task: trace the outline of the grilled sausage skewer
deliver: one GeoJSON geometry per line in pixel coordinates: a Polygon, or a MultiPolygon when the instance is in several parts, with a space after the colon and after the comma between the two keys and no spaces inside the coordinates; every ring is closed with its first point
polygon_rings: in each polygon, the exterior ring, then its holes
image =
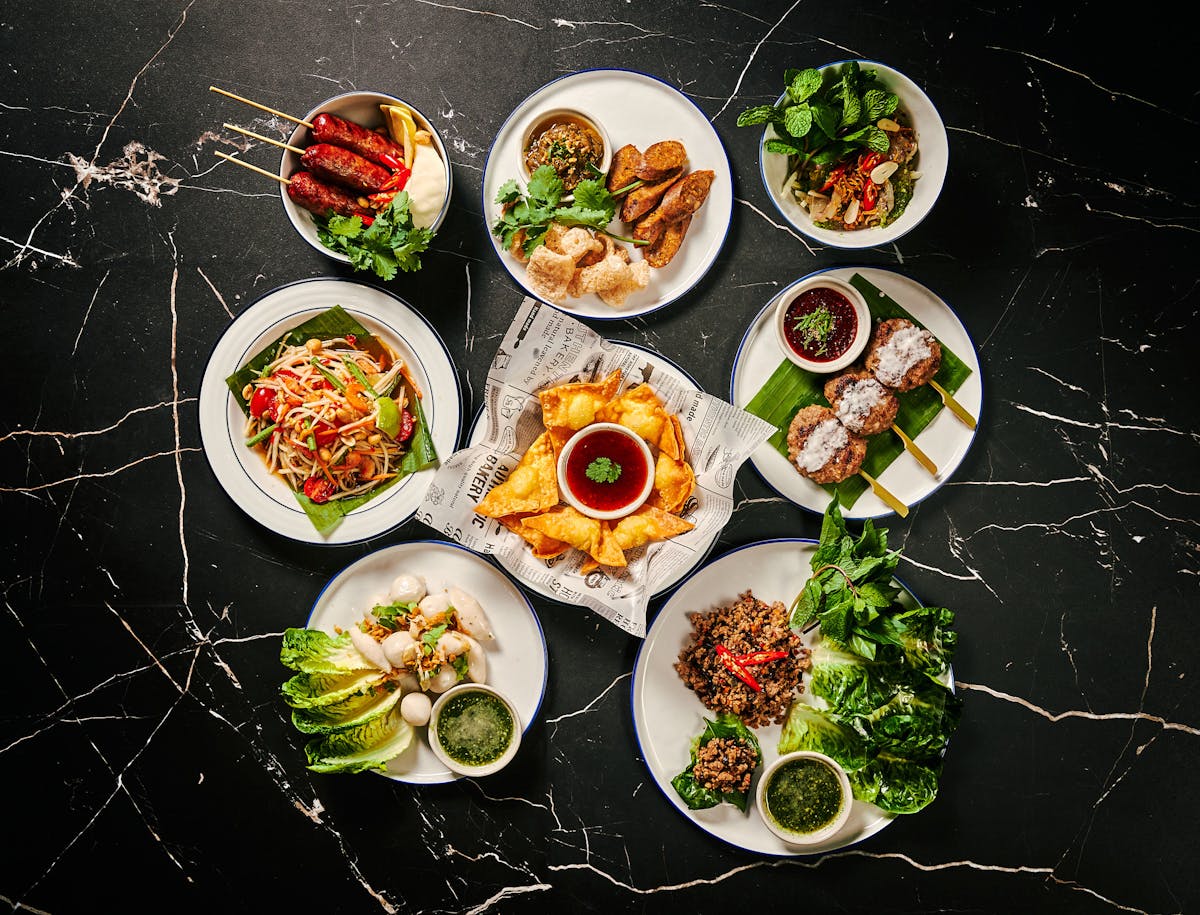
{"type": "Polygon", "coordinates": [[[330,211],[343,216],[360,216],[365,224],[370,224],[375,215],[373,211],[360,205],[355,197],[337,187],[324,183],[308,171],[298,171],[289,180],[230,155],[217,151],[215,155],[286,185],[289,198],[299,206],[321,216],[327,215],[330,211]]]}

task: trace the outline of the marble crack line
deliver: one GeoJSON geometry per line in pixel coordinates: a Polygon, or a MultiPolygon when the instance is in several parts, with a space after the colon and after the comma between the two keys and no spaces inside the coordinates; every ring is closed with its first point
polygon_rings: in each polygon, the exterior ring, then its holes
{"type": "Polygon", "coordinates": [[[491,11],[469,8],[434,2],[431,0],[417,0],[417,2],[443,9],[464,12],[479,15],[496,17],[531,29],[541,31],[541,27],[528,22],[491,11]]]}
{"type": "Polygon", "coordinates": [[[1108,421],[1102,422],[1091,422],[1073,419],[1042,411],[1036,409],[1014,401],[1007,401],[1010,405],[1023,412],[1043,418],[1049,419],[1069,425],[1099,430],[1120,429],[1118,430],[1145,432],[1164,432],[1200,440],[1200,435],[1190,431],[1174,429],[1166,426],[1138,425],[1108,421]]]}
{"type": "Polygon", "coordinates": [[[492,905],[509,897],[537,892],[541,892],[553,889],[553,885],[542,883],[532,884],[532,885],[516,887],[505,887],[480,904],[464,911],[464,915],[476,915],[489,909],[492,905]]]}
{"type": "Polygon", "coordinates": [[[802,0],[796,0],[766,32],[755,46],[740,73],[732,91],[715,115],[710,118],[711,123],[719,117],[738,94],[745,76],[760,49],[772,34],[796,8],[802,0]]]}
{"type": "Polygon", "coordinates": [[[1112,96],[1125,98],[1147,106],[1193,124],[1197,122],[1177,113],[1169,111],[1149,101],[1133,95],[1106,87],[1085,73],[1075,70],[1053,61],[1025,51],[997,46],[985,45],[986,49],[1000,51],[1025,57],[1034,60],[1083,79],[1099,90],[1112,96]]]}
{"type": "Polygon", "coordinates": [[[459,857],[474,864],[486,860],[491,860],[505,867],[525,874],[530,878],[536,881],[538,878],[528,866],[515,865],[504,859],[496,851],[490,851],[475,855],[470,855],[448,844],[445,849],[446,855],[459,857]]]}
{"type": "MultiPolygon", "coordinates": [[[[165,41],[135,74],[131,81],[124,99],[105,127],[87,166],[88,171],[93,168],[112,129],[131,100],[140,79],[172,42],[187,20],[188,12],[197,0],[190,0],[177,21],[168,31],[165,41]]],[[[37,220],[31,228],[23,245],[4,238],[18,248],[16,252],[0,269],[6,269],[22,262],[30,251],[57,258],[72,266],[80,266],[69,258],[44,251],[33,246],[33,239],[40,227],[61,207],[68,204],[83,183],[77,166],[76,185],[62,192],[58,201],[37,220]]]]}
{"type": "Polygon", "coordinates": [[[1161,717],[1145,712],[1096,713],[1080,710],[1069,710],[1061,712],[1051,712],[1023,698],[983,685],[956,680],[956,686],[968,690],[981,692],[1001,700],[1020,705],[1053,723],[1067,719],[1076,718],[1098,721],[1125,720],[1144,721],[1159,725],[1165,730],[1178,731],[1200,737],[1200,729],[1181,723],[1169,721],[1161,717]]]}
{"type": "Polygon", "coordinates": [[[1200,526],[1200,522],[1192,518],[1181,518],[1169,516],[1149,506],[1135,500],[1131,500],[1121,505],[1115,505],[1097,509],[1069,517],[1056,523],[1030,522],[1014,526],[988,524],[968,535],[967,540],[985,531],[992,530],[1010,533],[1016,533],[1028,529],[1040,529],[1057,532],[1072,522],[1091,518],[1097,515],[1115,513],[1130,507],[1138,507],[1163,520],[1200,526]]]}
{"type": "Polygon", "coordinates": [[[615,688],[622,680],[632,677],[632,672],[627,672],[619,676],[610,683],[603,691],[584,707],[575,711],[546,720],[546,724],[556,724],[564,720],[578,716],[589,712],[595,708],[611,690],[615,688]]]}
{"type": "Polygon", "coordinates": [[[94,292],[81,323],[80,327],[74,342],[72,353],[72,358],[76,355],[81,337],[91,312],[95,304],[101,289],[111,273],[111,268],[105,272],[94,292]]]}
{"type": "Polygon", "coordinates": [[[0,487],[0,492],[29,493],[48,489],[80,480],[103,478],[114,476],[143,463],[147,461],[167,456],[176,456],[183,453],[192,452],[200,452],[204,449],[198,447],[188,447],[160,452],[144,456],[112,470],[84,473],[54,481],[29,487],[0,487]]]}
{"type": "Polygon", "coordinates": [[[1000,486],[1023,487],[1048,487],[1071,483],[1086,482],[1090,483],[1094,482],[1094,478],[1089,476],[1081,476],[1044,481],[950,481],[945,485],[952,486],[1000,486]]]}
{"type": "Polygon", "coordinates": [[[1200,227],[1168,222],[1160,222],[1147,218],[1094,207],[1079,195],[1084,207],[1087,212],[1102,215],[1143,223],[1155,228],[1168,229],[1180,229],[1190,232],[1200,232],[1200,227]]]}
{"type": "Polygon", "coordinates": [[[223,296],[208,277],[198,265],[196,270],[204,280],[218,301],[231,319],[235,316],[228,306],[223,296]]]}
{"type": "Polygon", "coordinates": [[[804,238],[789,227],[776,222],[760,209],[747,200],[740,198],[735,198],[736,202],[749,208],[775,228],[784,231],[802,244],[811,255],[815,255],[817,252],[804,238]]]}
{"type": "Polygon", "coordinates": [[[196,401],[197,397],[190,397],[177,401],[164,401],[154,404],[132,409],[114,423],[99,429],[76,432],[66,432],[43,430],[15,430],[0,436],[0,443],[17,437],[50,437],[62,439],[73,439],[101,435],[116,429],[132,416],[141,413],[160,409],[169,406],[174,407],[180,404],[196,401]]]}
{"type": "MultiPolygon", "coordinates": [[[[171,318],[170,339],[170,363],[173,400],[172,415],[174,431],[174,462],[180,499],[178,515],[178,532],[182,555],[182,602],[184,607],[188,609],[189,568],[190,564],[184,529],[184,519],[186,503],[186,491],[182,471],[180,418],[179,413],[179,379],[177,361],[177,347],[178,313],[177,306],[178,256],[172,233],[171,241],[176,260],[172,275],[169,293],[169,302],[171,318]]],[[[237,680],[226,666],[227,671],[236,685],[237,680]]]]}
{"type": "Polygon", "coordinates": [[[496,803],[511,801],[519,802],[535,808],[544,810],[553,816],[559,831],[565,831],[554,807],[552,790],[547,793],[549,804],[542,804],[520,796],[492,797],[486,793],[476,780],[471,779],[467,782],[477,789],[483,798],[491,802],[496,803]]]}
{"type": "Polygon", "coordinates": [[[30,252],[61,261],[67,266],[77,268],[81,266],[71,255],[53,252],[31,245],[32,231],[26,242],[22,243],[4,236],[0,236],[0,241],[7,243],[18,249],[17,254],[0,268],[0,270],[5,269],[18,263],[23,259],[25,252],[30,252]]]}
{"type": "Polygon", "coordinates": [[[629,22],[611,20],[607,21],[572,21],[556,18],[551,19],[552,24],[561,28],[569,28],[573,29],[579,26],[591,26],[595,25],[604,26],[624,26],[639,31],[648,35],[657,35],[662,34],[629,22]]]}

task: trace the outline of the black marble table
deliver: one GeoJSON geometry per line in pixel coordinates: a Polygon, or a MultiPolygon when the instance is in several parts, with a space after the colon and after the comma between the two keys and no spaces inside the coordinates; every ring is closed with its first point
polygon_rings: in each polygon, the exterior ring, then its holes
{"type": "MultiPolygon", "coordinates": [[[[1095,4],[993,8],[959,4],[666,3],[362,2],[351,4],[118,0],[103,4],[6,4],[0,17],[1,313],[14,352],[2,361],[8,408],[0,426],[3,580],[0,764],[5,796],[0,901],[27,912],[971,911],[1176,912],[1200,907],[1194,851],[1200,838],[1197,576],[1200,572],[1200,431],[1195,404],[1197,94],[1156,62],[1188,54],[1186,24],[1162,13],[1124,32],[1095,4]],[[729,150],[736,186],[732,229],[719,258],[700,286],[663,312],[603,329],[677,359],[709,390],[724,394],[742,328],[780,286],[818,267],[862,263],[903,270],[950,301],[978,344],[986,395],[978,441],[953,479],[891,528],[905,580],[925,599],[958,611],[957,682],[966,705],[935,804],[857,846],[815,858],[764,859],[725,845],[686,822],[657,790],[637,750],[628,696],[638,641],[587,611],[533,598],[550,648],[547,700],[514,765],[494,778],[428,787],[310,773],[279,696],[281,631],[302,622],[325,581],[370,550],[432,533],[414,520],[374,542],[332,549],[291,543],[253,522],[220,489],[200,449],[196,400],[206,357],[225,327],[259,295],[293,279],[350,273],[304,244],[284,221],[274,187],[213,157],[230,146],[230,104],[207,91],[213,82],[293,112],[352,87],[396,92],[430,113],[451,148],[454,206],[420,272],[387,284],[436,324],[462,369],[472,411],[495,345],[523,297],[492,251],[479,201],[482,166],[499,123],[531,91],[554,77],[586,67],[628,67],[654,74],[689,95],[711,120],[729,150]],[[913,77],[938,105],[950,134],[950,172],[931,217],[897,244],[857,254],[810,245],[780,220],[757,176],[758,132],[734,127],[738,110],[775,99],[783,70],[852,57],[881,60],[913,77]]],[[[769,536],[816,536],[820,520],[773,495],[747,465],[718,551],[769,536]]]]}

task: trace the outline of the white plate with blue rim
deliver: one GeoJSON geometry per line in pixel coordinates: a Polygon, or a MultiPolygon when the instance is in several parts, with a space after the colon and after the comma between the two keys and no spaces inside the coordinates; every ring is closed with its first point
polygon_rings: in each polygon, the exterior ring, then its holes
{"type": "Polygon", "coordinates": [[[297,541],[327,545],[354,543],[376,537],[412,518],[437,467],[410,474],[372,500],[351,511],[327,535],[319,533],[281,476],[270,473],[258,450],[244,445],[245,417],[224,380],[272,342],[315,315],[338,304],[404,361],[423,393],[422,404],[438,456],[445,457],[455,450],[462,422],[461,388],[450,354],[434,327],[417,311],[393,293],[349,279],[317,278],[292,283],[265,293],[232,322],[213,349],[202,377],[199,400],[199,422],[204,453],[219,483],[236,505],[264,527],[297,541]]]}
{"type": "MultiPolygon", "coordinates": [[[[610,339],[608,342],[640,352],[646,357],[647,368],[639,379],[623,379],[622,390],[648,379],[652,385],[653,372],[662,372],[685,382],[696,390],[703,390],[693,377],[674,362],[648,348],[638,344],[610,339]]],[[[689,566],[678,569],[652,598],[667,592],[707,559],[720,534],[719,529],[696,547],[694,562],[689,566]]],[[[471,447],[481,442],[486,434],[487,423],[483,421],[485,406],[477,411],[467,436],[466,447],[471,447]]],[[[555,592],[538,581],[528,579],[520,574],[520,567],[507,569],[512,575],[520,580],[525,587],[551,600],[559,601],[560,597],[555,592]]],[[[603,581],[604,571],[600,568],[589,574],[589,583],[592,576],[598,576],[597,581],[603,581]]],[[[501,556],[492,556],[495,561],[500,562],[501,556]]],[[[517,534],[511,532],[507,535],[516,538],[517,534]]]]}
{"type": "MultiPolygon", "coordinates": [[[[810,562],[817,541],[787,538],[761,541],[735,548],[701,568],[679,586],[659,612],[640,649],[634,667],[630,699],[637,743],[653,780],[668,802],[692,823],[717,838],[751,852],[780,856],[825,853],[860,842],[890,825],[895,817],[872,804],[854,799],[848,821],[835,835],[817,844],[798,846],[784,842],[768,828],[753,802],[758,775],[777,758],[782,725],[772,724],[754,730],[763,756],[750,791],[751,804],[745,814],[729,803],[702,810],[690,810],[671,784],[671,780],[689,765],[691,741],[704,730],[704,719],[716,718],[677,674],[674,664],[694,632],[688,613],[709,611],[737,600],[747,589],[766,604],[778,601],[788,607],[811,574],[810,562]]],[[[898,602],[907,607],[920,606],[918,599],[897,580],[902,589],[898,602]]],[[[805,691],[795,700],[820,707],[825,702],[805,691]]],[[[819,629],[802,636],[805,647],[811,647],[819,637],[819,629]]],[[[953,682],[952,671],[943,678],[948,685],[953,682]]]]}
{"type": "MultiPolygon", "coordinates": [[[[728,157],[715,129],[700,108],[676,88],[652,76],[624,69],[596,69],[577,72],[550,82],[530,95],[510,114],[498,132],[489,153],[482,181],[482,211],[498,258],[519,285],[537,297],[527,281],[524,265],[511,255],[489,231],[500,212],[495,200],[500,187],[510,178],[524,186],[524,176],[518,173],[522,141],[533,120],[554,109],[571,108],[586,112],[603,126],[614,150],[631,143],[642,150],[660,140],[676,139],[686,145],[689,170],[711,169],[716,175],[707,199],[695,215],[677,255],[665,267],[652,271],[648,287],[631,294],[622,308],[612,308],[593,293],[554,306],[576,316],[596,320],[626,319],[664,308],[690,291],[712,267],[726,238],[732,218],[733,184],[728,157]]],[[[627,235],[628,227],[616,220],[610,227],[616,234],[627,235]]]]}
{"type": "MultiPolygon", "coordinates": [[[[977,351],[966,329],[951,308],[941,298],[917,281],[894,271],[869,267],[839,267],[815,272],[802,277],[772,298],[751,322],[738,348],[731,375],[730,402],[744,409],[785,358],[774,325],[775,305],[794,285],[824,273],[847,282],[857,272],[906,309],[922,325],[947,346],[973,371],[954,397],[978,422],[982,403],[982,383],[977,351]]],[[[939,474],[932,475],[905,450],[878,476],[878,482],[910,508],[941,487],[963,461],[977,434],[944,407],[914,441],[936,465],[939,474]]],[[[749,460],[769,487],[801,508],[822,514],[831,499],[829,491],[800,474],[794,464],[767,442],[754,451],[749,460]]],[[[846,519],[876,518],[893,512],[870,488],[850,507],[841,507],[846,519]]]]}
{"type": "MultiPolygon", "coordinates": [[[[387,594],[396,576],[407,573],[424,577],[430,593],[455,585],[477,599],[487,615],[496,641],[484,644],[487,660],[487,683],[503,693],[513,703],[526,733],[537,719],[546,691],[548,658],[544,634],[532,606],[516,583],[500,569],[463,547],[443,541],[425,540],[401,543],[366,555],[333,577],[315,601],[306,626],[333,634],[335,626],[344,630],[360,622],[378,597],[387,594]]],[[[461,778],[443,765],[429,747],[424,727],[420,727],[409,747],[380,773],[396,781],[417,784],[445,783],[461,778]]]]}

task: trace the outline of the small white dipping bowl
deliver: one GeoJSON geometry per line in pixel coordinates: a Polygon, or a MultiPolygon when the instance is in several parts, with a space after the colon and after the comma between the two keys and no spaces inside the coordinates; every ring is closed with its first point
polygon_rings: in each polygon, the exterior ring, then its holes
{"type": "MultiPolygon", "coordinates": [[[[373,130],[384,126],[384,118],[379,106],[385,104],[403,105],[411,111],[417,128],[428,130],[445,169],[447,194],[441,209],[430,227],[435,233],[443,222],[448,212],[453,189],[453,176],[447,151],[440,135],[430,120],[409,103],[390,95],[371,91],[353,91],[328,99],[308,112],[302,119],[309,122],[320,113],[328,113],[373,130]]],[[[286,186],[280,183],[280,195],[284,210],[293,227],[308,244],[330,258],[346,263],[350,262],[346,255],[326,248],[320,241],[312,214],[294,203],[288,196],[286,186]]],[[[300,155],[285,149],[279,167],[280,178],[289,178],[300,166],[300,155]]],[[[287,141],[289,145],[304,149],[315,142],[309,128],[298,124],[287,141]]]]}
{"type": "Polygon", "coordinates": [[[649,496],[654,484],[655,461],[644,439],[626,427],[615,423],[598,422],[585,427],[576,432],[562,448],[557,465],[557,474],[560,493],[565,501],[582,514],[598,520],[614,520],[627,516],[641,506],[649,496]],[[567,469],[569,459],[577,444],[589,436],[603,430],[610,430],[621,434],[636,444],[646,463],[647,479],[637,497],[621,508],[609,511],[603,511],[591,508],[580,501],[571,490],[568,484],[567,469]]]}
{"type": "Polygon", "coordinates": [[[865,298],[854,286],[837,278],[822,274],[799,281],[781,293],[775,312],[775,328],[779,345],[785,356],[795,364],[813,373],[828,374],[842,371],[859,357],[869,342],[872,331],[872,319],[865,298]],[[827,361],[812,361],[796,352],[787,341],[785,319],[788,308],[799,296],[807,291],[819,288],[830,289],[846,297],[854,308],[857,321],[856,335],[849,348],[838,359],[827,361]]]}
{"type": "MultiPolygon", "coordinates": [[[[521,142],[517,152],[519,173],[527,182],[531,174],[525,162],[525,155],[537,127],[560,117],[573,117],[587,122],[599,135],[603,144],[603,155],[598,168],[607,175],[611,162],[613,151],[610,139],[602,123],[589,113],[577,108],[555,108],[539,112],[527,121],[521,132],[521,142]]],[[[574,199],[573,193],[566,193],[562,199],[568,202],[574,199]]]]}
{"type": "MultiPolygon", "coordinates": [[[[948,163],[948,140],[943,122],[936,108],[920,87],[905,75],[876,61],[858,60],[861,69],[875,71],[886,86],[900,98],[900,107],[906,111],[917,133],[918,153],[914,168],[922,174],[914,183],[913,196],[901,216],[887,226],[847,231],[826,229],[814,225],[808,211],[795,201],[787,174],[787,155],[766,152],[763,143],[778,136],[773,125],[766,126],[760,147],[760,173],[766,189],[776,207],[788,222],[800,232],[818,242],[835,248],[858,249],[880,246],[897,240],[919,224],[932,209],[944,184],[948,163]]],[[[822,71],[840,67],[847,61],[840,61],[817,68],[822,71]]]]}
{"type": "Polygon", "coordinates": [[[847,774],[835,760],[823,754],[811,751],[795,751],[778,758],[765,769],[758,782],[756,790],[756,802],[761,818],[771,832],[785,842],[795,845],[813,845],[831,838],[844,826],[850,814],[853,801],[852,791],[847,774]],[[827,766],[836,776],[842,792],[842,805],[835,819],[825,827],[811,833],[799,833],[786,829],[776,822],[768,810],[766,799],[766,790],[773,776],[786,764],[801,759],[815,760],[827,766]]]}
{"type": "Polygon", "coordinates": [[[464,683],[447,690],[433,704],[427,729],[428,743],[436,758],[450,770],[461,775],[475,777],[490,775],[504,768],[515,756],[520,746],[523,726],[514,704],[510,699],[494,687],[484,684],[464,683]],[[495,760],[487,764],[476,766],[465,765],[450,757],[440,742],[438,727],[441,713],[450,699],[467,692],[482,692],[502,701],[513,719],[513,729],[511,742],[503,754],[495,760]]]}

